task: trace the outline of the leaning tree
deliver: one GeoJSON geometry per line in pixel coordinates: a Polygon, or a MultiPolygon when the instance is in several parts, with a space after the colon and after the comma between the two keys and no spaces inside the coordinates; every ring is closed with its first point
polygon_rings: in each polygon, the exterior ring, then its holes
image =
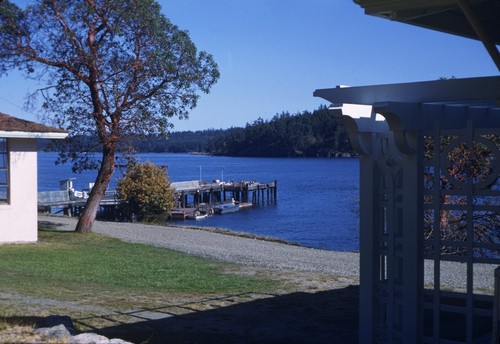
{"type": "Polygon", "coordinates": [[[7,0],[0,2],[0,72],[18,69],[26,72],[28,77],[43,81],[46,86],[36,91],[44,114],[53,124],[70,131],[72,137],[94,137],[95,141],[93,147],[76,147],[60,153],[60,162],[71,161],[75,170],[94,168],[98,169],[97,177],[84,210],[76,227],[77,232],[90,232],[101,200],[107,188],[115,167],[115,155],[124,149],[123,141],[130,134],[165,134],[171,126],[168,119],[172,117],[187,118],[188,111],[194,107],[201,92],[207,93],[219,76],[218,68],[211,55],[198,51],[187,33],[171,23],[161,12],[160,5],[153,0],[38,0],[34,5],[21,9],[7,0]],[[97,160],[93,160],[95,155],[87,153],[96,151],[103,152],[97,160]]]}

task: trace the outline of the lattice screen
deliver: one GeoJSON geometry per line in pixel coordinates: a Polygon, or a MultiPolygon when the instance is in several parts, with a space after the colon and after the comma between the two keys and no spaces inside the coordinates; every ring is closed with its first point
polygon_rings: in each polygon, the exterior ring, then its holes
{"type": "MultiPolygon", "coordinates": [[[[363,148],[361,159],[361,232],[362,268],[361,303],[372,305],[361,316],[362,325],[371,333],[365,336],[361,330],[360,337],[375,343],[469,343],[489,341],[492,330],[494,269],[500,262],[500,128],[491,125],[493,116],[498,114],[498,108],[435,104],[407,104],[397,103],[374,109],[388,119],[386,128],[370,134],[366,131],[353,134],[363,148]],[[405,128],[404,123],[410,123],[415,116],[421,120],[414,127],[405,128]]],[[[370,126],[364,125],[365,130],[370,130],[370,126]]]]}
{"type": "Polygon", "coordinates": [[[461,129],[440,129],[440,123],[436,122],[433,130],[425,133],[424,140],[424,226],[422,234],[424,241],[424,257],[431,263],[426,265],[427,273],[434,277],[427,281],[423,292],[424,304],[424,343],[444,342],[469,343],[486,339],[491,332],[493,297],[486,291],[475,286],[475,268],[480,264],[500,264],[500,181],[500,130],[492,128],[476,128],[473,121],[469,120],[466,127],[461,129]],[[441,286],[442,276],[451,265],[460,272],[455,277],[457,285],[452,290],[441,286]]]}

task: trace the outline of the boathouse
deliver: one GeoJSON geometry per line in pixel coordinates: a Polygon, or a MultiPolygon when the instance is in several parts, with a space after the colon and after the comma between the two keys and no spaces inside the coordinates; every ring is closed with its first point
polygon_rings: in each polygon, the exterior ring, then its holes
{"type": "Polygon", "coordinates": [[[69,134],[63,130],[24,120],[0,113],[0,243],[27,242],[37,242],[37,148],[36,143],[37,139],[63,139],[69,134]]]}
{"type": "MultiPolygon", "coordinates": [[[[360,155],[360,343],[500,343],[499,323],[500,317],[500,158],[500,76],[356,87],[340,87],[316,90],[314,95],[332,102],[331,113],[341,118],[348,129],[352,144],[360,155]],[[476,268],[480,264],[487,268],[490,288],[482,291],[475,286],[476,268]],[[460,287],[451,289],[441,282],[450,264],[461,272],[453,276],[459,281],[460,287]]],[[[481,40],[500,70],[500,55],[496,46],[500,43],[500,1],[445,0],[427,1],[393,0],[355,0],[368,14],[481,40]]]]}

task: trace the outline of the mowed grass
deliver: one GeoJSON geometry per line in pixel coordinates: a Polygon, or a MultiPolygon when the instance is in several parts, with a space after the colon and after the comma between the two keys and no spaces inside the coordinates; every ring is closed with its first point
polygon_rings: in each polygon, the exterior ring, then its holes
{"type": "Polygon", "coordinates": [[[127,243],[95,233],[83,235],[71,232],[39,231],[39,243],[22,245],[0,245],[0,291],[10,292],[62,300],[73,300],[88,294],[93,295],[97,303],[100,296],[107,295],[105,302],[112,302],[113,296],[123,298],[124,294],[145,297],[149,295],[160,295],[166,293],[216,294],[272,291],[279,283],[272,280],[235,274],[226,273],[227,264],[194,257],[166,249],[140,244],[127,243]]]}

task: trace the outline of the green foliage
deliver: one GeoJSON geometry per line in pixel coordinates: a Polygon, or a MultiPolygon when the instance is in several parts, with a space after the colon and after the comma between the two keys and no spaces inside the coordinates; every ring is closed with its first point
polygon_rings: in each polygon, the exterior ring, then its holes
{"type": "Polygon", "coordinates": [[[149,162],[141,164],[130,164],[123,178],[119,181],[118,190],[121,199],[127,202],[127,208],[134,214],[138,215],[140,220],[151,221],[163,216],[174,206],[175,202],[174,192],[170,185],[165,167],[157,166],[149,162]]]}
{"type": "Polygon", "coordinates": [[[186,131],[169,133],[168,137],[162,137],[155,135],[144,137],[134,137],[129,139],[130,143],[137,152],[149,152],[160,153],[164,152],[175,153],[187,153],[194,152],[207,153],[209,148],[210,142],[216,138],[224,134],[225,131],[221,129],[218,130],[210,129],[209,130],[197,131],[186,131]]]}
{"type": "Polygon", "coordinates": [[[312,112],[306,111],[300,114],[294,115],[283,113],[275,116],[269,121],[265,121],[261,118],[243,128],[232,128],[227,130],[225,134],[214,139],[209,149],[210,154],[218,155],[241,156],[286,157],[331,157],[353,153],[345,129],[339,119],[331,115],[325,105],[312,112]]]}

